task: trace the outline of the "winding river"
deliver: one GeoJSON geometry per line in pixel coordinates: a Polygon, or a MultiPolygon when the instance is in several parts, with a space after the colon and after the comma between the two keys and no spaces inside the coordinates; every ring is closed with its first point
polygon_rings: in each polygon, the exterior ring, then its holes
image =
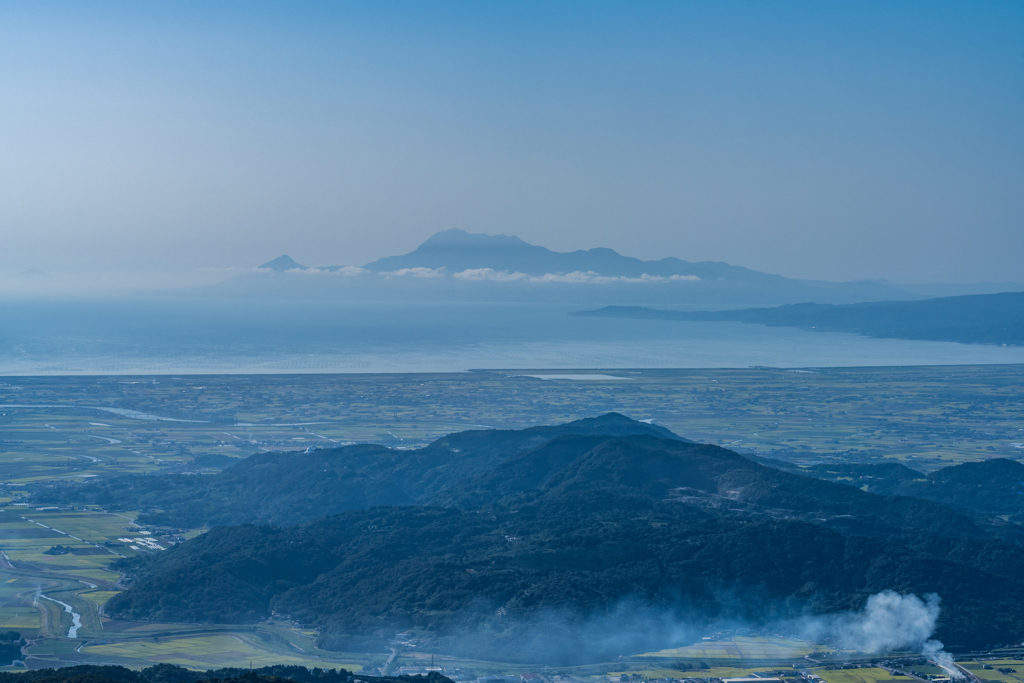
{"type": "Polygon", "coordinates": [[[64,611],[72,615],[73,624],[69,629],[67,635],[68,638],[77,638],[77,630],[82,627],[81,620],[81,615],[73,610],[72,606],[59,600],[40,594],[41,598],[54,602],[64,607],[64,611]]]}

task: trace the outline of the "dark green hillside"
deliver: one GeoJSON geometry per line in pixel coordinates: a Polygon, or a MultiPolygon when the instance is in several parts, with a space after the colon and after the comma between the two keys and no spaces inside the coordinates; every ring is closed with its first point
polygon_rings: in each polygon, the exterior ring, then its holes
{"type": "Polygon", "coordinates": [[[537,449],[508,459],[488,471],[450,487],[431,501],[439,505],[471,508],[495,502],[507,507],[519,505],[546,491],[560,491],[564,493],[597,487],[603,490],[615,489],[656,499],[670,499],[708,510],[733,514],[802,519],[848,533],[900,541],[918,550],[944,555],[956,547],[964,562],[974,565],[974,556],[1001,555],[1005,572],[1024,571],[1024,529],[920,499],[873,495],[852,487],[820,481],[809,477],[761,466],[731,451],[710,445],[675,443],[644,436],[616,439],[562,436],[537,449]]]}
{"type": "Polygon", "coordinates": [[[822,331],[852,332],[875,337],[994,344],[1024,345],[1024,292],[997,293],[937,298],[918,301],[878,301],[850,304],[799,303],[775,307],[720,311],[703,311],[689,312],[651,309],[638,306],[609,306],[596,310],[573,313],[578,316],[703,321],[734,321],[771,326],[797,327],[822,331]]]}
{"type": "Polygon", "coordinates": [[[434,501],[451,507],[406,506],[352,511],[289,528],[221,527],[152,558],[127,563],[136,583],[106,604],[108,612],[125,618],[204,621],[256,620],[276,611],[321,629],[321,645],[342,649],[380,646],[397,632],[412,629],[440,649],[465,654],[557,661],[601,658],[663,644],[665,633],[653,625],[684,618],[690,623],[729,617],[757,621],[809,611],[821,613],[860,607],[869,595],[885,589],[944,597],[939,637],[951,646],[974,647],[1024,637],[1024,550],[1018,527],[924,500],[874,495],[855,488],[767,468],[721,448],[644,436],[609,438],[562,436],[441,492],[434,501]],[[641,634],[613,641],[594,634],[612,625],[617,633],[641,634]]]}
{"type": "Polygon", "coordinates": [[[824,464],[806,468],[775,461],[757,460],[774,467],[860,488],[876,493],[920,498],[989,515],[1004,516],[1017,523],[1024,523],[1024,464],[1010,459],[998,458],[946,467],[926,475],[897,463],[875,464],[824,464]]]}
{"type": "Polygon", "coordinates": [[[1011,576],[1024,576],[1024,529],[920,499],[873,495],[857,489],[763,467],[735,453],[715,446],[667,443],[647,437],[594,441],[570,436],[558,438],[540,448],[505,461],[487,473],[456,485],[436,498],[438,504],[471,507],[490,499],[508,507],[518,505],[539,491],[593,488],[638,492],[655,499],[667,498],[712,511],[772,518],[801,519],[847,533],[897,542],[912,550],[955,560],[968,566],[1011,576]],[[567,457],[575,451],[577,459],[567,457]]]}
{"type": "Polygon", "coordinates": [[[903,481],[894,490],[895,494],[919,497],[994,515],[1009,515],[1013,521],[1024,524],[1024,464],[1013,460],[999,458],[980,462],[966,463],[941,469],[930,474],[925,478],[903,481]]]}
{"type": "Polygon", "coordinates": [[[899,463],[894,462],[878,464],[819,464],[800,471],[816,477],[853,485],[859,488],[866,487],[868,491],[884,494],[892,494],[902,482],[923,478],[924,474],[899,463]]]}
{"type": "Polygon", "coordinates": [[[534,427],[522,430],[481,430],[461,432],[442,437],[423,449],[401,450],[366,444],[304,453],[258,453],[214,475],[201,477],[186,475],[130,476],[68,489],[44,490],[37,499],[46,503],[85,503],[162,510],[139,518],[144,523],[192,527],[208,525],[248,523],[294,524],[321,516],[377,505],[398,505],[422,502],[463,478],[482,472],[503,458],[537,446],[561,434],[621,436],[643,434],[686,442],[665,428],[636,421],[615,413],[559,425],[534,427]]]}

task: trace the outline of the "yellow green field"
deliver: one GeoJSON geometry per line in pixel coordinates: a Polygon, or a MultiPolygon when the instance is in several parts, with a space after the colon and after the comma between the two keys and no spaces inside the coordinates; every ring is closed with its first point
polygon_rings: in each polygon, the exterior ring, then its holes
{"type": "Polygon", "coordinates": [[[86,591],[80,594],[82,598],[85,598],[100,607],[106,603],[112,596],[117,594],[118,591],[106,591],[96,590],[94,591],[86,591]]]}
{"type": "Polygon", "coordinates": [[[119,659],[143,660],[151,663],[169,663],[196,669],[228,667],[268,666],[275,664],[292,664],[325,668],[345,668],[351,670],[361,670],[360,664],[354,662],[350,663],[329,662],[316,657],[304,656],[296,650],[295,656],[263,649],[255,645],[246,636],[232,635],[212,635],[206,636],[126,642],[86,646],[81,649],[81,653],[106,660],[119,659]]]}
{"type": "Polygon", "coordinates": [[[125,529],[135,525],[127,516],[79,511],[52,512],[8,506],[0,516],[0,545],[12,560],[55,565],[67,565],[71,568],[92,568],[106,566],[111,560],[136,554],[128,548],[129,544],[116,540],[120,537],[136,539],[143,535],[125,529]],[[64,555],[48,555],[43,552],[56,545],[72,548],[75,552],[64,555]],[[115,543],[114,547],[105,547],[106,542],[115,543]]]}
{"type": "MultiPolygon", "coordinates": [[[[79,638],[85,639],[102,633],[100,608],[115,592],[113,588],[120,575],[108,568],[112,561],[146,552],[158,552],[152,546],[160,542],[170,547],[158,534],[146,533],[134,523],[134,513],[111,513],[9,504],[0,508],[0,603],[0,627],[17,630],[29,638],[66,638],[74,620],[61,603],[67,604],[80,615],[79,638]]],[[[61,662],[60,641],[38,640],[29,647],[29,656],[61,662]]],[[[77,648],[83,641],[71,641],[77,648]]]]}
{"type": "Polygon", "coordinates": [[[1024,661],[1020,660],[1005,659],[1001,660],[988,660],[976,662],[960,662],[961,666],[976,674],[980,678],[992,681],[999,681],[1003,683],[1021,683],[1024,679],[1024,661]],[[1003,673],[997,670],[1000,668],[1008,668],[1015,669],[1018,673],[1003,673]],[[983,665],[990,665],[992,669],[984,669],[983,665]]]}
{"type": "Polygon", "coordinates": [[[688,659],[771,659],[801,657],[811,652],[814,648],[810,643],[776,637],[738,637],[729,640],[703,641],[679,648],[669,649],[643,654],[648,657],[676,657],[688,659]]]}
{"type": "Polygon", "coordinates": [[[613,676],[617,676],[623,673],[639,674],[651,678],[679,678],[686,677],[719,678],[746,677],[753,673],[774,670],[769,667],[711,667],[707,669],[688,669],[657,667],[648,668],[632,669],[625,671],[608,672],[613,676]]]}
{"type": "Polygon", "coordinates": [[[26,602],[19,601],[15,596],[25,592],[32,593],[39,582],[24,578],[0,576],[0,629],[9,630],[13,629],[34,634],[39,627],[39,616],[37,612],[31,605],[31,598],[26,602]]]}
{"type": "Polygon", "coordinates": [[[813,672],[830,683],[869,683],[895,681],[902,681],[906,683],[908,679],[904,677],[895,677],[886,670],[879,668],[861,668],[857,669],[841,669],[833,670],[817,669],[813,672]]]}

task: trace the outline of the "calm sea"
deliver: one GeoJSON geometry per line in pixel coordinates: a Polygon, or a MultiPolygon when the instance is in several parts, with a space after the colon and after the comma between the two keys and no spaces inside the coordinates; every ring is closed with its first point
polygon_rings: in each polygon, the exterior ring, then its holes
{"type": "Polygon", "coordinates": [[[110,301],[66,302],[0,302],[0,375],[393,372],[440,372],[476,369],[677,367],[686,368],[769,366],[802,367],[1024,363],[1024,348],[874,339],[848,334],[814,332],[743,324],[580,318],[565,315],[581,306],[524,304],[422,304],[215,300],[153,298],[110,301]]]}

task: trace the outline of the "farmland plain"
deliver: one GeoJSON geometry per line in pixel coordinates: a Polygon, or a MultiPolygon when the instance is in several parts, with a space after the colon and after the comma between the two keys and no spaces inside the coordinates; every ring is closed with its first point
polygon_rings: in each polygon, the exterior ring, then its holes
{"type": "MultiPolygon", "coordinates": [[[[383,665],[389,653],[340,653],[317,650],[314,633],[282,620],[258,624],[205,626],[111,621],[103,615],[103,604],[121,588],[119,574],[108,567],[118,558],[159,552],[204,530],[147,528],[135,522],[137,511],[116,509],[116,501],[106,501],[104,510],[39,508],[26,504],[30,490],[134,473],[191,472],[201,477],[259,451],[293,451],[369,442],[396,448],[417,448],[449,432],[490,427],[513,429],[572,420],[612,411],[659,424],[691,439],[797,463],[898,461],[925,472],[960,462],[1024,455],[1024,366],[957,366],[953,367],[711,370],[547,369],[438,374],[97,377],[0,377],[0,627],[18,630],[31,640],[26,664],[35,667],[75,663],[116,663],[137,667],[166,662],[197,668],[293,663],[372,670],[383,665]],[[82,623],[74,638],[67,637],[75,618],[60,603],[70,606],[82,623]]],[[[727,637],[623,660],[620,664],[565,669],[575,676],[600,677],[618,670],[678,676],[705,659],[718,676],[740,675],[769,666],[767,660],[801,659],[813,645],[763,634],[727,637]]],[[[887,681],[884,670],[821,670],[828,683],[887,681]]],[[[481,674],[517,670],[512,665],[440,657],[437,663],[481,674]]],[[[426,654],[403,647],[392,667],[423,665],[426,654]]],[[[1021,679],[985,669],[985,678],[1013,683],[1021,679]]]]}
{"type": "Polygon", "coordinates": [[[72,481],[121,473],[195,470],[207,465],[219,468],[259,450],[292,450],[369,441],[398,448],[421,446],[448,432],[487,427],[514,428],[568,421],[611,411],[658,423],[688,438],[753,453],[797,461],[809,459],[866,462],[896,459],[924,471],[964,461],[1024,456],[1024,406],[1018,389],[1024,381],[1024,366],[945,366],[941,367],[808,369],[799,371],[764,368],[736,370],[545,370],[408,375],[338,375],[155,377],[11,377],[0,379],[0,482],[72,481]],[[572,376],[578,379],[539,379],[531,375],[572,376]]]}

